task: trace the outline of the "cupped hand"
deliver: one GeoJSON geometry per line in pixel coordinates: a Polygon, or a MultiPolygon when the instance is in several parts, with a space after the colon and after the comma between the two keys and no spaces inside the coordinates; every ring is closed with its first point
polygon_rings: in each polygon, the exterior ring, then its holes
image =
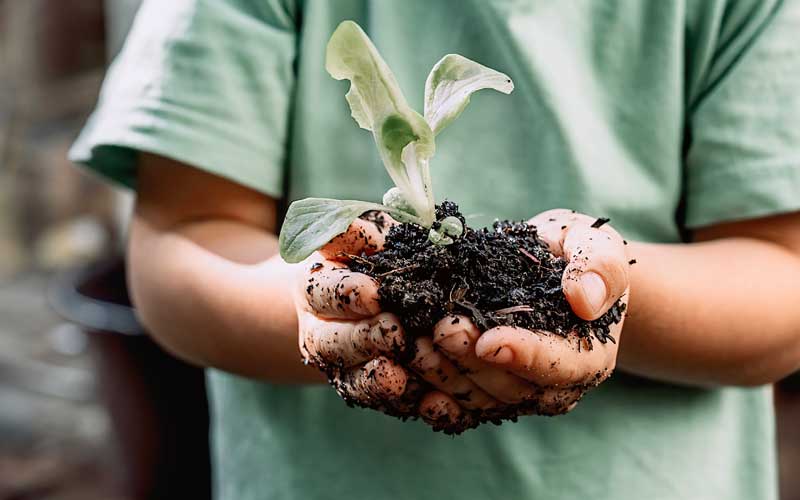
{"type": "MultiPolygon", "coordinates": [[[[496,327],[481,333],[468,317],[454,316],[444,318],[435,326],[433,345],[485,394],[498,402],[481,408],[478,418],[491,421],[494,415],[505,418],[526,414],[555,415],[565,413],[574,407],[586,391],[607,379],[615,368],[619,341],[624,319],[624,312],[622,321],[611,326],[610,334],[614,341],[601,342],[591,338],[581,338],[574,332],[561,336],[547,332],[507,326],[496,327]]],[[[594,320],[603,315],[619,300],[627,304],[629,289],[628,269],[630,264],[625,241],[613,228],[601,220],[568,210],[558,209],[544,212],[529,220],[552,253],[565,259],[567,263],[562,279],[562,289],[575,314],[585,320],[594,320]]],[[[451,397],[446,405],[448,418],[458,418],[474,410],[447,388],[448,381],[436,380],[436,373],[426,379],[451,397]]]]}
{"type": "MultiPolygon", "coordinates": [[[[437,430],[460,431],[483,422],[529,414],[557,415],[571,410],[587,390],[609,377],[616,364],[617,343],[582,339],[574,332],[563,337],[551,333],[503,326],[481,332],[467,316],[447,316],[436,325],[431,336],[408,339],[397,316],[380,312],[377,281],[366,275],[348,270],[346,261],[382,249],[386,230],[395,222],[385,215],[372,221],[361,219],[302,264],[304,277],[298,290],[299,343],[305,360],[325,370],[333,386],[346,401],[400,416],[420,416],[437,430]]],[[[566,297],[577,316],[590,321],[601,316],[620,299],[627,303],[628,281],[628,257],[623,239],[607,224],[597,227],[595,218],[565,210],[549,210],[530,220],[554,254],[568,261],[561,284],[566,297]]],[[[618,341],[622,326],[621,321],[611,327],[611,336],[618,341]]]]}
{"type": "Polygon", "coordinates": [[[483,390],[435,347],[432,336],[410,339],[406,337],[401,322],[395,315],[381,311],[378,299],[378,282],[366,274],[349,271],[347,261],[382,250],[387,230],[397,222],[383,213],[371,218],[357,219],[347,230],[300,264],[301,277],[296,288],[296,303],[299,326],[299,345],[304,361],[325,371],[331,384],[342,398],[350,404],[376,409],[399,417],[421,417],[436,429],[458,431],[477,425],[479,420],[476,416],[499,405],[500,401],[483,390]]]}
{"type": "Polygon", "coordinates": [[[331,384],[345,401],[351,404],[378,409],[391,414],[405,415],[412,411],[420,395],[414,393],[418,385],[409,376],[408,372],[396,362],[397,354],[405,350],[405,336],[397,316],[381,312],[378,300],[378,283],[367,275],[350,271],[345,263],[354,256],[373,253],[382,249],[386,232],[393,221],[386,215],[372,220],[358,219],[347,230],[300,264],[301,277],[298,281],[295,298],[299,328],[299,347],[304,361],[325,371],[331,384]]]}

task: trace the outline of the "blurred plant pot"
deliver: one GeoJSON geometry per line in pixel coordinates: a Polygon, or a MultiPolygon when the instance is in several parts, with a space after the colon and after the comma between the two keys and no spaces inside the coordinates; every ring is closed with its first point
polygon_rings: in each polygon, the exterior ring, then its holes
{"type": "Polygon", "coordinates": [[[96,263],[61,274],[54,280],[49,293],[50,302],[59,314],[79,325],[87,332],[102,398],[110,414],[119,447],[124,473],[125,493],[136,500],[174,498],[211,499],[211,486],[208,439],[209,416],[206,396],[204,371],[172,356],[159,347],[143,329],[136,319],[127,292],[123,259],[96,263]]]}

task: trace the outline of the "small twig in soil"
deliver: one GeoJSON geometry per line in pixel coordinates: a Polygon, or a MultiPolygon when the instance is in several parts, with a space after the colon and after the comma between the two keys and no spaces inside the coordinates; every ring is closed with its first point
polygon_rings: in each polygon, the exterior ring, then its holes
{"type": "Polygon", "coordinates": [[[471,312],[476,323],[484,330],[488,329],[488,325],[485,318],[479,309],[473,304],[466,301],[456,300],[455,303],[471,312]]]}
{"type": "Polygon", "coordinates": [[[374,268],[375,264],[371,262],[367,259],[358,255],[350,254],[343,252],[339,252],[336,256],[343,256],[360,263],[366,265],[370,265],[370,273],[374,268]]]}
{"type": "Polygon", "coordinates": [[[541,261],[539,259],[523,248],[520,247],[517,249],[527,257],[537,264],[541,265],[541,261]]]}
{"type": "Polygon", "coordinates": [[[539,259],[523,248],[518,246],[518,250],[527,257],[542,268],[545,269],[556,272],[558,272],[558,271],[550,267],[543,265],[539,259]]]}
{"type": "Polygon", "coordinates": [[[449,297],[450,301],[456,303],[463,299],[466,294],[468,287],[456,288],[454,284],[453,290],[452,288],[449,297]]]}
{"type": "Polygon", "coordinates": [[[380,279],[388,275],[396,273],[404,272],[419,267],[419,264],[413,264],[409,265],[397,268],[391,270],[377,275],[380,279]]]}
{"type": "Polygon", "coordinates": [[[518,306],[513,306],[493,311],[493,314],[506,315],[518,312],[532,312],[535,310],[531,306],[527,305],[516,305],[518,306]]]}

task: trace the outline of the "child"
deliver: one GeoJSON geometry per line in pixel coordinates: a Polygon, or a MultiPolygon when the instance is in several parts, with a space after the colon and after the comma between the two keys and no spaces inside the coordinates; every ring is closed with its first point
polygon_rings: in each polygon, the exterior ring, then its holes
{"type": "MultiPolygon", "coordinates": [[[[138,191],[129,244],[130,286],[142,320],[164,346],[186,359],[209,367],[216,493],[219,499],[309,498],[776,499],[773,415],[768,384],[800,366],[800,56],[800,3],[775,1],[640,2],[438,1],[153,0],[144,4],[126,45],[110,72],[97,109],[72,151],[72,159],[138,191]],[[313,340],[320,328],[298,329],[296,306],[316,320],[314,304],[295,303],[292,292],[309,269],[285,264],[276,256],[279,204],[309,195],[349,199],[378,199],[389,185],[368,136],[353,125],[342,95],[347,88],[324,73],[324,44],[343,19],[353,19],[366,29],[396,74],[411,103],[421,103],[423,80],[442,53],[458,53],[509,74],[517,86],[511,97],[483,94],[437,141],[442,147],[432,167],[438,199],[456,199],[465,213],[523,220],[558,205],[611,220],[624,238],[588,257],[586,270],[596,271],[569,301],[587,316],[598,314],[630,286],[629,312],[619,348],[596,366],[619,369],[564,417],[528,417],[497,427],[485,425],[455,438],[433,433],[419,422],[401,422],[375,412],[348,409],[315,371],[299,363],[298,334],[313,340]]],[[[463,330],[482,365],[537,386],[549,385],[532,374],[536,359],[563,361],[568,376],[578,378],[584,360],[548,346],[526,352],[508,336],[485,337],[510,350],[492,361],[477,344],[485,339],[463,330]]],[[[558,212],[538,216],[538,223],[552,222],[550,242],[557,251],[588,238],[580,217],[558,212]]],[[[444,389],[428,397],[424,417],[457,417],[460,405],[444,389]]],[[[513,399],[506,386],[469,378],[494,399],[513,399]]],[[[368,300],[359,314],[370,318],[379,311],[368,300]]],[[[385,384],[383,396],[393,398],[392,384],[385,384]]]]}

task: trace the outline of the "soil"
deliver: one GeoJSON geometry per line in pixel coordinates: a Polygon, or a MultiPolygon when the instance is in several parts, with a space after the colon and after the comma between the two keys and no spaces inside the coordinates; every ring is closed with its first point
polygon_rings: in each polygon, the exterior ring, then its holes
{"type": "MultiPolygon", "coordinates": [[[[545,243],[538,238],[536,228],[523,222],[497,221],[490,228],[472,229],[467,226],[455,203],[446,201],[437,207],[437,219],[455,215],[464,223],[465,233],[449,245],[441,246],[430,243],[427,230],[413,224],[400,224],[389,229],[383,251],[352,260],[349,265],[352,270],[368,274],[379,281],[379,299],[383,310],[401,318],[407,334],[413,336],[430,335],[435,324],[449,313],[466,314],[483,330],[502,325],[542,330],[563,336],[574,330],[590,348],[593,339],[603,343],[616,341],[610,333],[610,327],[621,320],[625,305],[619,301],[603,316],[593,321],[586,321],[575,315],[562,292],[561,283],[566,261],[552,254],[545,243]]],[[[597,225],[605,223],[608,219],[598,219],[597,225]]]]}
{"type": "MultiPolygon", "coordinates": [[[[610,331],[612,326],[620,321],[626,306],[620,300],[603,316],[593,321],[583,320],[574,314],[562,291],[561,283],[566,261],[552,254],[546,244],[538,237],[536,228],[524,222],[497,221],[490,228],[474,229],[468,227],[456,204],[446,201],[437,207],[437,221],[449,216],[458,217],[464,225],[464,233],[448,246],[433,245],[428,239],[428,230],[413,224],[399,224],[389,229],[381,252],[351,256],[348,266],[354,271],[370,275],[379,281],[379,299],[383,311],[394,313],[400,318],[408,338],[430,335],[435,324],[448,314],[462,314],[470,317],[481,330],[504,325],[541,330],[564,337],[575,331],[585,349],[593,349],[593,342],[616,342],[610,331]]],[[[565,388],[547,405],[540,405],[541,394],[526,402],[485,411],[464,410],[458,421],[452,423],[446,416],[431,424],[435,430],[455,435],[488,421],[497,425],[526,414],[553,415],[564,413],[593,383],[583,387],[565,388]]],[[[409,389],[399,402],[375,401],[371,407],[406,420],[422,395],[433,387],[410,372],[409,389]]],[[[373,221],[381,231],[385,226],[381,214],[371,213],[363,218],[373,221]]],[[[415,353],[409,350],[394,355],[401,364],[410,361],[415,353]]],[[[363,405],[350,399],[340,390],[341,395],[349,405],[363,405]]],[[[603,226],[609,219],[602,218],[595,221],[595,227],[603,226]]],[[[327,374],[334,385],[333,371],[327,374]]],[[[608,375],[597,373],[598,381],[608,375]]]]}

